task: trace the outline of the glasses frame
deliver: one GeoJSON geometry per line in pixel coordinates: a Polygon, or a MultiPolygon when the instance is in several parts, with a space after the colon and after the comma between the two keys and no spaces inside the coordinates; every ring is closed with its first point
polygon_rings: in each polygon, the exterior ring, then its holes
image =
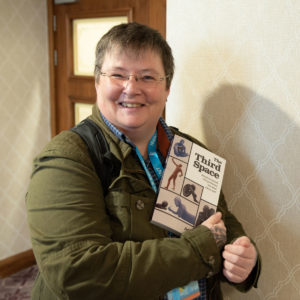
{"type": "Polygon", "coordinates": [[[158,83],[163,81],[171,75],[168,75],[162,77],[157,78],[159,79],[153,78],[153,82],[147,82],[143,81],[142,76],[141,76],[137,74],[127,74],[123,77],[125,78],[115,78],[114,79],[113,74],[109,74],[105,72],[100,71],[99,75],[107,77],[114,81],[124,84],[128,82],[131,76],[132,76],[135,78],[136,82],[141,82],[145,84],[146,86],[149,85],[158,83]]]}

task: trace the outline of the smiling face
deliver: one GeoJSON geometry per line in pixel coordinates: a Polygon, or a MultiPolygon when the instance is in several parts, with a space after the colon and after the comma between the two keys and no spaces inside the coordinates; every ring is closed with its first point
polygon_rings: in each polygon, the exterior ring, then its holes
{"type": "MultiPolygon", "coordinates": [[[[166,87],[166,81],[164,80],[158,82],[154,85],[147,86],[133,76],[130,76],[129,80],[121,84],[116,84],[109,76],[100,76],[99,80],[96,84],[97,98],[97,104],[100,110],[105,117],[109,121],[126,135],[133,141],[137,137],[151,138],[156,128],[159,119],[163,111],[169,91],[166,87]]],[[[114,48],[106,54],[104,60],[101,71],[107,74],[124,74],[163,77],[166,76],[160,56],[156,52],[149,50],[145,50],[138,53],[129,50],[123,51],[118,48],[114,48]]]]}

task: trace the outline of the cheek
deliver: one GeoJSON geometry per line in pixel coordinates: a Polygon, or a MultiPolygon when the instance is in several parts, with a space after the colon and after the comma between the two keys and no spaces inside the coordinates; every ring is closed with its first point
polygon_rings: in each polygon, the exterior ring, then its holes
{"type": "Polygon", "coordinates": [[[118,100],[121,94],[121,89],[119,88],[113,87],[110,85],[105,86],[101,86],[101,82],[100,85],[98,87],[97,93],[100,101],[103,100],[107,100],[114,101],[118,100]]]}
{"type": "Polygon", "coordinates": [[[157,102],[158,102],[160,107],[164,107],[166,103],[168,95],[167,94],[163,92],[164,93],[160,93],[157,98],[157,102]]]}
{"type": "Polygon", "coordinates": [[[149,91],[148,91],[147,95],[149,100],[156,103],[161,103],[163,106],[164,104],[165,103],[167,98],[167,94],[164,91],[158,90],[155,91],[151,90],[149,91]]]}

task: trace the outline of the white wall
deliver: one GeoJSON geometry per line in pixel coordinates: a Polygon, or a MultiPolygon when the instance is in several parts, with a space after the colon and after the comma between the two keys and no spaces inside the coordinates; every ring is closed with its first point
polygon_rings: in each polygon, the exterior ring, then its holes
{"type": "Polygon", "coordinates": [[[0,0],[0,117],[0,239],[0,260],[31,248],[25,209],[25,196],[28,186],[32,165],[32,159],[37,154],[50,138],[49,97],[48,54],[47,9],[47,1],[35,0],[20,1],[16,0],[0,0]]]}
{"type": "Polygon", "coordinates": [[[209,0],[167,0],[167,38],[174,52],[176,67],[176,73],[167,104],[166,115],[168,124],[176,126],[204,141],[208,147],[228,160],[223,188],[230,208],[242,222],[247,232],[257,243],[263,259],[263,268],[258,288],[243,296],[228,286],[223,287],[225,299],[300,299],[300,200],[300,89],[299,85],[300,71],[300,1],[262,0],[225,1],[209,0]]]}

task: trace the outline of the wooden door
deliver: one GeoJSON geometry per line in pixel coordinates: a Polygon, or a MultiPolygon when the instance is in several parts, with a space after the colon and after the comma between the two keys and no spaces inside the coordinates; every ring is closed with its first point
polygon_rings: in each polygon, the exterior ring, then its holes
{"type": "Polygon", "coordinates": [[[73,33],[74,20],[106,17],[127,16],[128,22],[135,21],[150,26],[160,31],[165,38],[166,18],[166,0],[94,0],[60,1],[48,0],[49,45],[50,56],[50,87],[51,109],[51,121],[52,137],[63,130],[71,128],[75,123],[75,107],[76,103],[94,104],[96,100],[96,94],[94,84],[94,78],[92,75],[84,76],[74,74],[74,66],[73,33]],[[75,3],[56,4],[54,2],[73,2],[75,3]]]}

